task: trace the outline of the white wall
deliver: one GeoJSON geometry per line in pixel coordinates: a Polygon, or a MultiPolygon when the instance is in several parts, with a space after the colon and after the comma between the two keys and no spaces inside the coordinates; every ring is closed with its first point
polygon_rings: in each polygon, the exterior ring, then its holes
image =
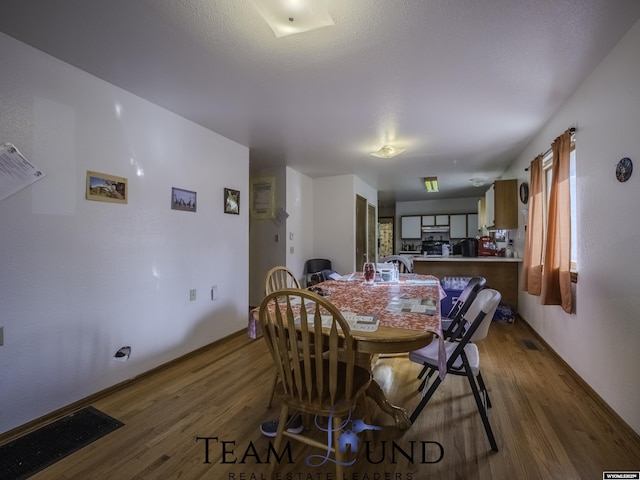
{"type": "Polygon", "coordinates": [[[6,431],[132,377],[246,327],[248,295],[248,202],[248,149],[0,33],[0,55],[4,65],[0,79],[0,142],[14,143],[26,157],[46,172],[47,177],[0,202],[0,326],[4,327],[4,345],[0,347],[0,433],[6,431]],[[90,201],[84,199],[87,169],[128,178],[129,200],[127,205],[90,201]],[[170,210],[171,186],[197,191],[197,213],[170,210]],[[223,214],[223,189],[227,187],[241,190],[241,215],[223,214]],[[130,344],[133,353],[127,362],[113,360],[117,348],[130,344]],[[211,302],[210,287],[217,283],[220,300],[211,302]],[[197,301],[189,302],[189,289],[197,289],[197,301]]]}
{"type": "MultiPolygon", "coordinates": [[[[640,172],[635,172],[627,183],[619,183],[614,176],[615,166],[619,159],[629,156],[640,168],[640,136],[637,129],[640,123],[640,63],[640,21],[628,33],[547,124],[503,177],[526,179],[524,170],[536,155],[547,150],[554,139],[569,127],[576,126],[578,262],[579,279],[576,288],[576,313],[568,316],[557,306],[540,306],[538,297],[522,292],[519,298],[519,312],[553,348],[636,432],[640,434],[640,385],[638,373],[640,362],[640,324],[638,313],[640,309],[639,271],[640,257],[634,247],[640,240],[640,224],[637,211],[640,204],[640,172]]],[[[524,237],[521,217],[520,221],[519,244],[524,237]]]]}
{"type": "Polygon", "coordinates": [[[286,234],[287,258],[286,265],[296,276],[304,286],[303,277],[304,265],[307,260],[314,258],[313,253],[314,240],[313,235],[313,196],[314,184],[313,179],[296,171],[287,166],[286,171],[286,209],[289,216],[286,223],[286,234]]]}
{"type": "Polygon", "coordinates": [[[341,175],[314,179],[314,203],[313,207],[314,227],[314,258],[326,258],[332,261],[332,266],[334,270],[342,274],[353,272],[355,268],[355,210],[356,194],[367,199],[368,203],[377,207],[377,191],[354,175],[341,175]]]}

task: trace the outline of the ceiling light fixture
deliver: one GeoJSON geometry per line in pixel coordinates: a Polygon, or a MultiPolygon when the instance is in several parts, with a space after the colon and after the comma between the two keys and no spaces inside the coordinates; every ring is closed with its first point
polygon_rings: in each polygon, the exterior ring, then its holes
{"type": "Polygon", "coordinates": [[[476,187],[480,187],[485,185],[485,182],[483,178],[474,178],[470,179],[472,186],[476,187]]]}
{"type": "Polygon", "coordinates": [[[427,192],[438,192],[439,190],[437,177],[424,177],[423,180],[427,192]]]}
{"type": "Polygon", "coordinates": [[[327,11],[321,0],[253,0],[261,14],[278,38],[289,35],[306,32],[322,27],[331,26],[335,24],[333,20],[327,11]]]}
{"type": "Polygon", "coordinates": [[[387,159],[392,158],[404,152],[406,149],[395,148],[394,146],[386,145],[376,151],[371,153],[371,155],[380,158],[385,158],[387,159]]]}

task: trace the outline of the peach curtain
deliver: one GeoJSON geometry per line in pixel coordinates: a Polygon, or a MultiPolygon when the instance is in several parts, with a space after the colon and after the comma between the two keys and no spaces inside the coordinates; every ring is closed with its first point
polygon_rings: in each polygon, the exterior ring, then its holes
{"type": "Polygon", "coordinates": [[[532,161],[529,169],[530,175],[530,183],[529,187],[530,195],[527,228],[525,239],[524,257],[521,278],[522,289],[533,295],[541,295],[542,268],[542,258],[544,242],[544,230],[543,226],[544,210],[544,205],[542,179],[542,155],[540,155],[532,161]]]}
{"type": "Polygon", "coordinates": [[[571,133],[568,129],[552,143],[552,175],[547,212],[546,246],[544,252],[544,264],[541,288],[541,303],[545,305],[561,305],[564,311],[571,314],[572,306],[570,269],[571,255],[571,215],[570,192],[570,167],[571,133]]]}

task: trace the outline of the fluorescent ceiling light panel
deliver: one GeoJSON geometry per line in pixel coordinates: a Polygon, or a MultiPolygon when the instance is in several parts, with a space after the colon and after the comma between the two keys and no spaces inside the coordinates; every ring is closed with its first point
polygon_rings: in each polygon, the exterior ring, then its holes
{"type": "Polygon", "coordinates": [[[437,177],[424,177],[423,180],[427,192],[438,192],[439,190],[437,177]]]}
{"type": "Polygon", "coordinates": [[[377,151],[371,153],[371,155],[380,158],[388,158],[386,159],[392,158],[404,152],[407,149],[401,149],[393,147],[394,146],[385,145],[377,151]]]}
{"type": "Polygon", "coordinates": [[[309,31],[323,27],[330,26],[335,24],[321,0],[253,0],[262,15],[274,32],[277,38],[285,36],[309,31]]]}

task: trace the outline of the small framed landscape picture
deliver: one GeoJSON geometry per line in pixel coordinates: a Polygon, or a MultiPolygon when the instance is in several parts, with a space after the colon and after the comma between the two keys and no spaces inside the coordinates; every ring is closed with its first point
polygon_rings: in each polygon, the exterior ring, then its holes
{"type": "Polygon", "coordinates": [[[91,171],[87,171],[86,182],[86,196],[87,200],[99,201],[116,203],[127,204],[128,198],[128,182],[126,178],[91,171]]]}
{"type": "Polygon", "coordinates": [[[197,202],[196,200],[197,194],[195,191],[191,191],[178,188],[172,186],[172,190],[171,209],[192,212],[196,212],[197,202]]]}
{"type": "Polygon", "coordinates": [[[239,215],[240,191],[227,188],[224,188],[224,213],[233,214],[239,215]]]}

